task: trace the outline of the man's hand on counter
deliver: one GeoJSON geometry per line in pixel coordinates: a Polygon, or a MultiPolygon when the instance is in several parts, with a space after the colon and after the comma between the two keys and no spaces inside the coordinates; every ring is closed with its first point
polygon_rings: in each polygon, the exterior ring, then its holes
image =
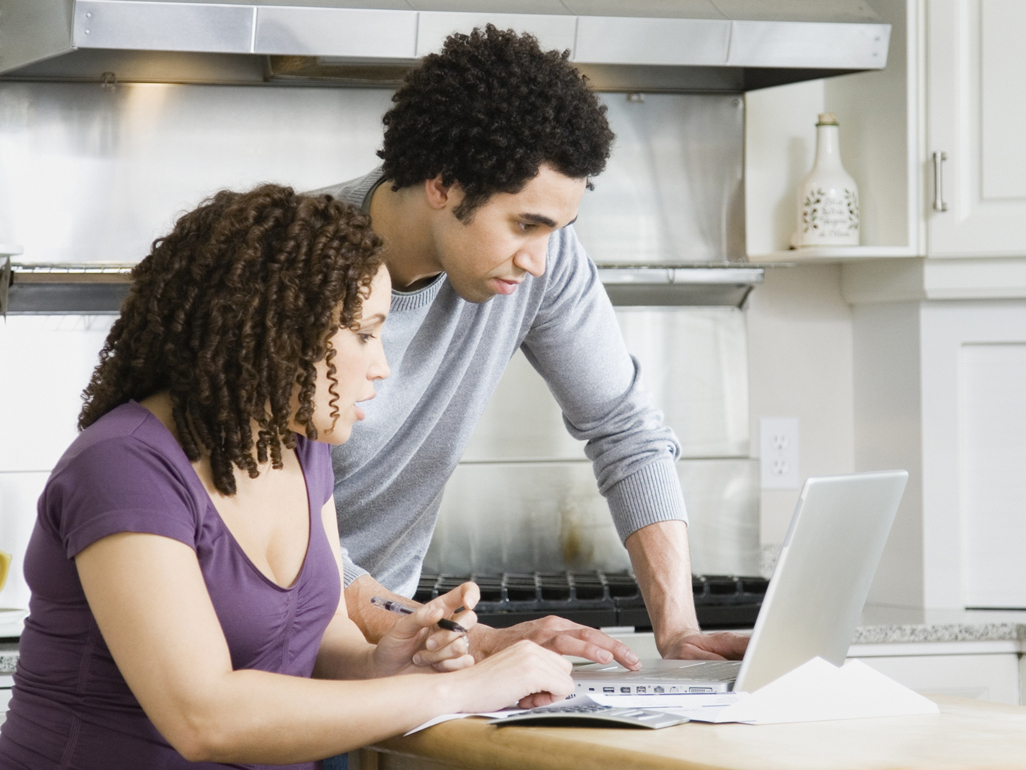
{"type": "Polygon", "coordinates": [[[748,635],[728,632],[701,633],[697,619],[694,602],[687,526],[682,521],[663,521],[641,528],[630,535],[625,542],[653,626],[657,647],[662,657],[673,659],[740,659],[748,645],[748,635]]]}
{"type": "Polygon", "coordinates": [[[560,654],[580,657],[601,663],[607,663],[614,660],[629,669],[637,669],[641,666],[638,657],[629,647],[599,631],[556,616],[550,616],[501,629],[479,624],[470,630],[470,652],[479,661],[524,639],[532,641],[545,648],[560,654]]]}
{"type": "Polygon", "coordinates": [[[725,632],[704,633],[695,629],[681,633],[669,640],[661,641],[658,646],[663,657],[673,659],[737,660],[742,658],[748,645],[749,635],[725,632]]]}

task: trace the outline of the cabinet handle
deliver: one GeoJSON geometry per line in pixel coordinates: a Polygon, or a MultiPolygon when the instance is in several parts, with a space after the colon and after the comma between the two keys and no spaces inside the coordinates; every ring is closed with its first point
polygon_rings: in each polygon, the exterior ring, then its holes
{"type": "Polygon", "coordinates": [[[947,160],[946,152],[933,152],[932,157],[934,169],[934,191],[933,210],[941,212],[947,211],[949,205],[944,201],[943,188],[943,162],[947,160]]]}

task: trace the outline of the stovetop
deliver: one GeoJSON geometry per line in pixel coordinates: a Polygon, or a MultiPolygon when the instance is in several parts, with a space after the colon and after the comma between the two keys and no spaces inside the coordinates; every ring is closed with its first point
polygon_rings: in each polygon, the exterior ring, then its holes
{"type": "MultiPolygon", "coordinates": [[[[480,621],[496,627],[504,627],[554,614],[590,627],[632,626],[637,630],[651,629],[652,625],[635,578],[630,572],[554,572],[457,575],[423,573],[414,599],[422,603],[471,579],[481,587],[481,600],[476,609],[480,621]]],[[[753,628],[768,582],[764,578],[721,575],[692,576],[692,587],[699,622],[704,629],[753,628]]]]}

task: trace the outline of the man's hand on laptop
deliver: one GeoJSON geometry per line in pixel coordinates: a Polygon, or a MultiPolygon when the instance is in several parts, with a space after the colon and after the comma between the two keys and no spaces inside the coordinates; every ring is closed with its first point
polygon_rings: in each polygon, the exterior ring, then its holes
{"type": "Polygon", "coordinates": [[[479,661],[524,639],[530,640],[561,655],[577,656],[601,663],[607,663],[615,660],[626,668],[634,670],[640,667],[638,656],[627,646],[599,631],[556,616],[543,618],[518,624],[508,628],[494,628],[479,623],[470,630],[470,652],[479,661]]]}
{"type": "Polygon", "coordinates": [[[742,658],[748,645],[749,635],[730,632],[720,632],[704,633],[699,630],[689,629],[672,636],[668,641],[657,640],[657,646],[663,658],[676,659],[737,660],[742,658]]]}

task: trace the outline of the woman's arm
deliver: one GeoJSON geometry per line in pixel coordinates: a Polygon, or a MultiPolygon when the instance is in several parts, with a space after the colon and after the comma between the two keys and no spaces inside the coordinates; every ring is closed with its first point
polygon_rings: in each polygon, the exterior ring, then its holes
{"type": "MultiPolygon", "coordinates": [[[[512,703],[530,693],[547,691],[561,696],[573,691],[568,662],[534,645],[521,647],[508,656],[445,675],[425,674],[361,681],[314,680],[250,670],[233,671],[227,645],[192,548],[173,539],[148,534],[120,533],[97,541],[76,555],[76,565],[88,602],[115,662],[148,717],[177,751],[191,761],[290,763],[313,760],[363,746],[404,731],[440,713],[488,710],[512,703]]],[[[364,641],[354,655],[366,654],[364,641]]]]}

